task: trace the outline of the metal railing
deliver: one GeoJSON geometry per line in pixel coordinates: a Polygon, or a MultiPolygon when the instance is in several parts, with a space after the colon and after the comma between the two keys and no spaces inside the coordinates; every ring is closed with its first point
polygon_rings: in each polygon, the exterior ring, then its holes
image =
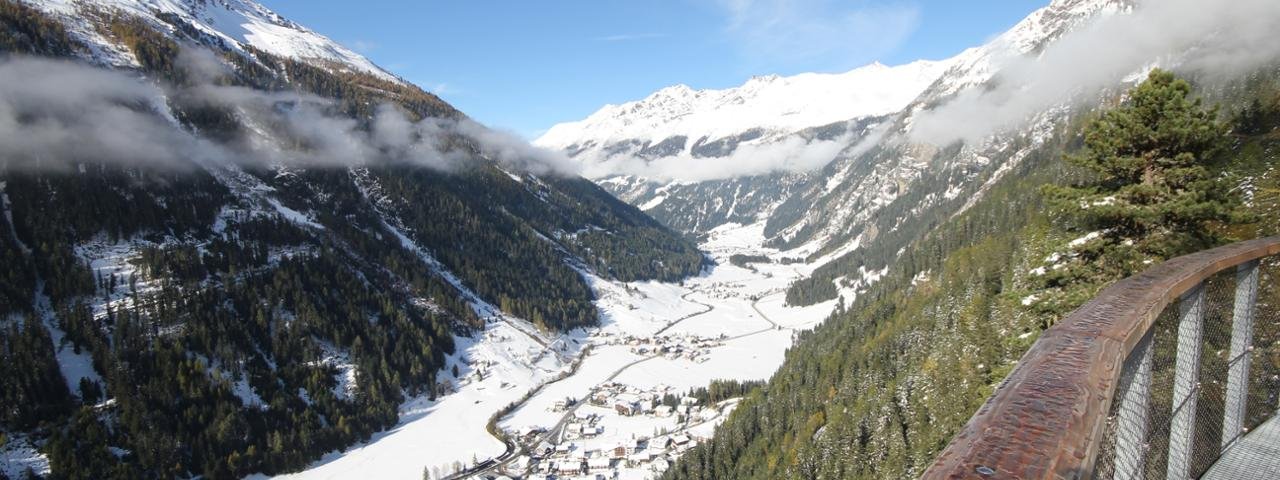
{"type": "Polygon", "coordinates": [[[1027,478],[1182,479],[1199,478],[1250,431],[1276,414],[1280,395],[1280,278],[1280,236],[1229,245],[1173,259],[1114,284],[1045,332],[1022,358],[1016,368],[925,472],[924,478],[1027,478]]]}

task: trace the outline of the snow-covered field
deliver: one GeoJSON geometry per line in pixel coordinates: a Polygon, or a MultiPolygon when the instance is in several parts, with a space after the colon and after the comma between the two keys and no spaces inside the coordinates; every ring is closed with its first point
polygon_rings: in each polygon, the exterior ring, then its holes
{"type": "Polygon", "coordinates": [[[494,317],[479,338],[457,337],[458,352],[448,359],[448,364],[459,368],[458,378],[445,374],[458,388],[457,392],[432,401],[423,397],[412,399],[401,406],[401,423],[391,430],[376,435],[367,443],[327,455],[306,471],[281,477],[307,479],[375,478],[421,478],[424,467],[450,466],[457,462],[466,464],[503,454],[505,446],[484,429],[491,414],[518,399],[539,383],[549,381],[568,366],[563,357],[578,351],[576,346],[584,340],[580,332],[557,339],[535,338],[525,332],[532,326],[512,326],[516,319],[494,317]]]}
{"type": "MultiPolygon", "coordinates": [[[[460,367],[456,392],[434,401],[414,398],[401,407],[401,424],[366,443],[327,456],[305,471],[282,477],[299,479],[374,478],[422,478],[424,470],[440,476],[490,460],[512,471],[523,472],[528,467],[529,456],[506,454],[508,447],[485,429],[491,416],[508,405],[525,400],[497,424],[521,445],[564,450],[557,455],[587,464],[594,457],[597,465],[608,463],[614,449],[643,438],[649,447],[629,451],[635,462],[615,458],[607,471],[616,471],[621,478],[649,478],[698,440],[708,437],[737,401],[654,412],[654,402],[665,394],[678,396],[717,379],[766,380],[780,365],[796,330],[811,328],[830,314],[834,301],[805,308],[785,307],[782,292],[791,281],[813,270],[814,265],[755,264],[752,270],[729,265],[728,256],[737,253],[785,256],[779,251],[762,248],[762,225],[730,226],[714,230],[702,246],[720,265],[679,284],[644,282],[626,284],[590,277],[602,315],[601,326],[552,338],[537,333],[519,319],[495,316],[476,338],[458,337],[459,351],[448,363],[460,367]],[[624,415],[611,403],[616,396],[650,408],[624,415]]],[[[541,468],[551,465],[550,455],[541,468]]]]}

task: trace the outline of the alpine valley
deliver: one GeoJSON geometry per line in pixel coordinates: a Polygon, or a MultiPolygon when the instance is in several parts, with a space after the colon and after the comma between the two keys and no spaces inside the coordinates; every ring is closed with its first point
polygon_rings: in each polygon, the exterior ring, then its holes
{"type": "Polygon", "coordinates": [[[248,0],[0,0],[0,343],[0,478],[545,478],[784,479],[918,478],[1046,328],[1121,275],[1112,269],[1075,274],[1098,255],[1108,234],[1064,221],[1050,192],[1094,177],[1063,159],[1080,151],[1090,122],[1127,101],[1138,84],[1181,88],[1212,111],[1230,139],[1204,167],[1248,213],[1215,227],[1215,242],[1280,233],[1280,44],[1267,40],[1280,18],[1270,0],[1244,0],[1200,16],[1194,0],[1054,0],[990,41],[946,59],[863,66],[846,72],[756,76],[737,87],[714,90],[678,85],[552,128],[532,143],[484,126],[444,101],[321,35],[248,0]]]}
{"type": "Polygon", "coordinates": [[[1212,108],[1231,131],[1231,144],[1206,167],[1243,201],[1252,221],[1218,226],[1222,239],[1246,239],[1276,234],[1274,199],[1277,115],[1280,111],[1280,49],[1262,46],[1264,23],[1277,21],[1277,9],[1257,1],[1239,10],[1197,2],[1125,0],[1055,0],[990,41],[947,59],[890,66],[875,64],[838,74],[755,77],[740,87],[713,91],[670,86],[636,102],[606,106],[584,120],[557,125],[534,143],[559,150],[582,163],[587,177],[673,228],[697,236],[738,224],[757,225],[765,246],[778,252],[753,261],[805,265],[813,270],[786,288],[787,306],[819,305],[836,299],[835,312],[813,330],[800,333],[781,367],[763,387],[748,394],[709,440],[686,452],[661,479],[918,478],[1046,328],[1122,275],[1065,273],[1108,257],[1097,255],[1105,235],[1062,220],[1061,206],[1046,199],[1047,186],[1089,182],[1091,174],[1063,160],[1081,150],[1086,125],[1104,110],[1126,103],[1126,93],[1160,67],[1190,80],[1193,96],[1212,108]]]}

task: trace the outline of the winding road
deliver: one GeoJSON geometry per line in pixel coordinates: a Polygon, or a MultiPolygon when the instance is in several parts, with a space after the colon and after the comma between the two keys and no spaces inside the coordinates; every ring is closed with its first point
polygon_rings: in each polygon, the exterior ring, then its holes
{"type": "Polygon", "coordinates": [[[652,334],[656,337],[678,324],[686,320],[712,312],[716,308],[712,305],[687,298],[694,293],[701,293],[697,290],[692,290],[680,296],[682,300],[704,306],[706,310],[689,314],[676,319],[670,322],[662,328],[652,334]]]}
{"type": "MultiPolygon", "coordinates": [[[[490,474],[498,474],[518,458],[528,452],[528,446],[517,446],[511,440],[494,435],[507,446],[503,454],[454,474],[444,477],[444,480],[455,480],[490,474]]],[[[575,416],[576,411],[587,402],[580,401],[566,411],[554,426],[547,429],[527,445],[538,445],[554,437],[558,441],[561,437],[564,428],[575,416]]],[[[752,309],[764,320],[769,323],[770,327],[726,338],[721,341],[732,341],[784,328],[795,330],[791,327],[783,327],[761,311],[757,305],[763,299],[781,292],[756,297],[751,304],[752,309]]],[[[716,306],[687,297],[701,291],[692,290],[679,297],[683,300],[705,306],[705,310],[685,315],[672,321],[652,334],[656,337],[682,322],[714,311],[716,306]]],[[[660,357],[662,354],[653,354],[619,367],[604,380],[611,381],[627,370],[637,365],[660,357]]],[[[533,393],[521,400],[510,412],[514,412],[520,409],[544,387],[572,377],[571,374],[561,378],[538,386],[533,393]]],[[[584,352],[578,363],[580,365],[590,354],[589,350],[584,352]]],[[[684,431],[713,419],[709,419],[697,424],[685,426],[684,431]]]]}

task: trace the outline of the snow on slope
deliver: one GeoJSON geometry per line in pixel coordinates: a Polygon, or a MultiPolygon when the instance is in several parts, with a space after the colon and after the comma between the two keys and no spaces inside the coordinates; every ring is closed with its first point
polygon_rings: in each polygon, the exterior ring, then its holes
{"type": "Polygon", "coordinates": [[[1002,63],[1016,56],[1032,54],[1086,20],[1099,15],[1113,14],[1132,8],[1132,0],[1055,0],[1047,6],[1033,12],[1013,27],[986,44],[968,49],[949,60],[951,67],[939,78],[939,84],[927,91],[925,97],[936,99],[954,94],[964,89],[985,83],[993,78],[1002,63]]]}
{"type": "MultiPolygon", "coordinates": [[[[498,423],[511,433],[531,427],[551,428],[567,414],[551,411],[555,401],[570,397],[581,399],[612,377],[629,388],[649,390],[665,386],[674,394],[724,378],[759,380],[767,378],[782,362],[795,330],[811,328],[832,310],[834,301],[800,309],[783,306],[781,291],[791,280],[812,270],[813,265],[761,264],[756,272],[727,264],[729,255],[737,253],[780,255],[775,249],[760,248],[762,225],[729,225],[714,231],[703,245],[721,264],[703,275],[679,284],[652,282],[619,283],[586,274],[597,296],[596,304],[604,313],[601,326],[548,338],[539,335],[529,323],[513,318],[487,317],[484,329],[477,337],[455,337],[459,351],[450,357],[440,376],[458,389],[434,401],[420,396],[401,405],[399,425],[343,452],[331,452],[304,471],[279,477],[284,479],[393,478],[420,478],[425,468],[443,473],[501,455],[506,447],[484,429],[489,416],[545,383],[527,402],[498,423]],[[666,328],[672,338],[695,334],[716,334],[715,324],[733,325],[734,336],[711,348],[704,363],[635,353],[620,340],[627,337],[653,337],[666,328]],[[460,368],[457,378],[450,373],[452,365],[460,368]],[[580,360],[576,371],[569,365],[580,360]]],[[[675,418],[621,417],[609,409],[596,409],[605,432],[585,445],[594,448],[611,448],[621,441],[664,428],[692,433],[694,429],[678,426],[675,418]]],[[[619,467],[620,478],[647,478],[654,474],[647,466],[633,469],[619,467]]],[[[726,410],[698,425],[703,436],[724,418],[726,410]]],[[[376,200],[376,188],[368,190],[376,200]]]]}
{"type": "Polygon", "coordinates": [[[584,120],[556,125],[534,143],[542,146],[561,149],[589,140],[601,143],[630,139],[660,141],[673,135],[718,138],[736,134],[755,128],[794,131],[860,117],[882,115],[898,111],[935,80],[948,65],[944,62],[919,61],[893,68],[877,63],[839,74],[806,73],[788,77],[773,75],[754,77],[739,87],[720,90],[695,90],[683,84],[662,89],[642,100],[618,105],[607,105],[584,120]]]}
{"type": "MultiPolygon", "coordinates": [[[[440,375],[456,385],[457,391],[434,400],[421,396],[410,399],[400,406],[400,420],[396,427],[376,434],[369,442],[353,446],[342,452],[332,452],[303,471],[278,477],[286,479],[399,478],[421,478],[424,467],[449,467],[455,463],[464,464],[501,455],[505,446],[484,429],[490,415],[520,397],[539,383],[548,381],[568,366],[556,355],[545,355],[541,342],[509,323],[494,320],[489,322],[478,338],[455,336],[458,352],[448,358],[448,364],[459,367],[459,376],[454,379],[446,368],[440,375]]],[[[266,478],[260,474],[249,478],[266,478]]]]}
{"type": "MultiPolygon", "coordinates": [[[[109,11],[118,10],[162,23],[158,18],[162,14],[172,14],[188,22],[202,32],[221,39],[230,46],[243,51],[247,45],[278,56],[344,66],[389,80],[400,82],[398,78],[377,66],[366,58],[318,33],[286,19],[252,0],[25,0],[31,5],[69,20],[68,24],[75,26],[72,31],[100,50],[104,43],[89,23],[91,18],[78,10],[85,6],[109,11]]],[[[130,66],[133,62],[116,52],[98,52],[106,62],[122,66],[130,66]]]]}
{"type": "Polygon", "coordinates": [[[940,156],[937,146],[917,142],[910,136],[916,120],[966,89],[984,87],[997,78],[1002,66],[1012,59],[1024,56],[1033,56],[1064,34],[1098,16],[1114,14],[1131,8],[1133,0],[1057,0],[1032,13],[1009,30],[983,45],[969,49],[947,61],[949,68],[892,120],[892,126],[879,141],[880,149],[847,149],[823,170],[822,185],[812,185],[800,193],[806,200],[794,202],[790,210],[780,212],[770,233],[790,245],[815,244],[830,250],[853,244],[860,233],[872,227],[882,208],[907,194],[922,197],[913,214],[948,199],[945,191],[959,189],[950,195],[971,198],[979,193],[976,185],[970,185],[986,169],[997,169],[1005,165],[1005,159],[1021,159],[1043,142],[1047,133],[1044,126],[1052,126],[1070,110],[1059,108],[1049,109],[1027,122],[1028,144],[1014,150],[1012,140],[1018,131],[966,145],[959,151],[940,156]],[[934,177],[950,179],[939,192],[920,192],[919,188],[934,188],[929,185],[915,183],[927,171],[934,177]]]}
{"type": "Polygon", "coordinates": [[[7,443],[0,444],[0,474],[10,478],[24,478],[28,470],[42,476],[46,476],[52,473],[47,455],[38,451],[36,444],[28,436],[18,433],[7,433],[7,443]]]}

